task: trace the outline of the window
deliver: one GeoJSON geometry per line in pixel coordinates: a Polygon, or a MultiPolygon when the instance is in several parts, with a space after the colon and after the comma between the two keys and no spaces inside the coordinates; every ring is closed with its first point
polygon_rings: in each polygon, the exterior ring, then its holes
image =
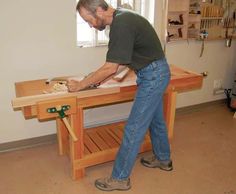
{"type": "MultiPolygon", "coordinates": [[[[108,41],[109,30],[107,29],[106,29],[102,31],[95,30],[94,28],[90,28],[88,24],[81,18],[78,12],[77,13],[77,46],[82,47],[98,46],[103,45],[107,45],[108,41]]],[[[113,7],[113,8],[122,7],[130,9],[132,9],[149,20],[149,21],[153,26],[154,22],[154,16],[155,0],[107,0],[105,1],[113,7]]]]}

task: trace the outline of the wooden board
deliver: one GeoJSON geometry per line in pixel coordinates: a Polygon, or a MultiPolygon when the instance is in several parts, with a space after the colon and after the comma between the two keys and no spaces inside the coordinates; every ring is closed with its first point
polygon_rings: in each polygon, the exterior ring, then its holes
{"type": "MultiPolygon", "coordinates": [[[[171,80],[170,83],[175,90],[179,92],[199,88],[202,86],[202,80],[203,78],[201,74],[198,74],[191,71],[184,70],[174,65],[170,65],[171,76],[171,80]]],[[[116,80],[112,79],[107,80],[107,81],[100,86],[100,88],[120,87],[124,87],[137,85],[136,84],[136,76],[134,72],[132,71],[130,71],[127,76],[126,76],[122,82],[117,82],[116,80]]]]}
{"type": "MultiPolygon", "coordinates": [[[[43,93],[32,95],[32,96],[28,94],[33,92],[29,90],[26,90],[30,88],[31,87],[21,87],[24,85],[20,85],[19,83],[17,84],[21,86],[17,88],[24,88],[26,95],[23,95],[12,100],[12,107],[14,108],[18,108],[23,107],[36,105],[37,101],[51,100],[63,98],[68,97],[75,97],[79,98],[103,95],[106,94],[112,94],[117,93],[121,90],[120,89],[119,87],[105,88],[101,88],[88,90],[76,92],[74,93],[61,92],[56,93],[42,94],[43,93]],[[29,93],[27,92],[30,91],[29,93]]],[[[24,94],[23,92],[18,92],[19,95],[19,93],[24,94]]],[[[36,83],[39,83],[40,85],[40,81],[36,83]]],[[[32,85],[34,88],[33,84],[32,85]]]]}

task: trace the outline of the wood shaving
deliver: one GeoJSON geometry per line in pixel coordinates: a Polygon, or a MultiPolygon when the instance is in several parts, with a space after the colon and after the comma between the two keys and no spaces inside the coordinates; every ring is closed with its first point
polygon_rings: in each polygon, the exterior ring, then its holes
{"type": "Polygon", "coordinates": [[[52,91],[53,93],[60,92],[68,92],[68,88],[65,83],[55,83],[53,86],[52,91]]]}

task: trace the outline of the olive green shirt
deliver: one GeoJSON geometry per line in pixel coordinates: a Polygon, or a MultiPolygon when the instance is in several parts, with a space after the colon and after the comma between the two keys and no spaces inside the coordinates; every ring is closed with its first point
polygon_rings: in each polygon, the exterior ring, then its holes
{"type": "Polygon", "coordinates": [[[160,41],[154,29],[150,23],[143,17],[132,11],[120,8],[115,11],[113,15],[113,19],[112,23],[110,27],[108,50],[106,58],[106,61],[116,63],[127,65],[130,69],[138,70],[146,66],[152,62],[156,60],[164,58],[164,53],[162,49],[160,41]]]}

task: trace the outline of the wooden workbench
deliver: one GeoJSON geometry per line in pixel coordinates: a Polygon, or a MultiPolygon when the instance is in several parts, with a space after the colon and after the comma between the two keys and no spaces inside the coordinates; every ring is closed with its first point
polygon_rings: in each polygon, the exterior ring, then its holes
{"type": "MultiPolygon", "coordinates": [[[[134,98],[136,90],[135,78],[135,74],[131,72],[122,82],[116,82],[115,80],[111,79],[104,83],[99,88],[73,93],[64,93],[44,94],[52,86],[45,84],[46,79],[21,82],[15,83],[16,94],[16,98],[12,100],[12,105],[15,110],[21,109],[26,119],[36,117],[40,120],[56,119],[59,150],[60,155],[68,155],[71,161],[72,177],[74,179],[78,179],[83,177],[85,173],[85,168],[94,165],[114,160],[116,154],[120,145],[123,133],[124,122],[115,123],[103,126],[87,129],[84,128],[84,110],[90,108],[132,101],[134,98]],[[76,136],[78,137],[79,141],[73,141],[67,130],[65,125],[57,114],[58,113],[48,113],[47,109],[58,106],[70,105],[70,109],[66,113],[76,136]]],[[[188,71],[182,69],[175,66],[171,66],[171,80],[164,97],[164,112],[168,130],[168,136],[170,140],[173,138],[173,131],[176,103],[176,96],[178,92],[183,92],[195,89],[201,88],[203,78],[201,75],[188,71]]],[[[151,142],[147,133],[145,140],[140,148],[140,152],[151,150],[151,142]]]]}

